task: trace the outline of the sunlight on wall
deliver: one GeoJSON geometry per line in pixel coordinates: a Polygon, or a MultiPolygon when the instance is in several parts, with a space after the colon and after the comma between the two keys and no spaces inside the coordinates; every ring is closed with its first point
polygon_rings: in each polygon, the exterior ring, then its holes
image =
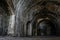
{"type": "Polygon", "coordinates": [[[9,21],[8,33],[9,34],[14,34],[14,27],[15,19],[15,15],[11,15],[9,21]]]}

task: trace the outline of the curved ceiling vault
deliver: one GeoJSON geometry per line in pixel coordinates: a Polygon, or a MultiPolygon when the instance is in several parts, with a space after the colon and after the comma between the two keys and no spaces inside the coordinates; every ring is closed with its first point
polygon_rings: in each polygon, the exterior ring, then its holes
{"type": "Polygon", "coordinates": [[[14,14],[14,12],[13,8],[14,10],[13,5],[11,1],[12,0],[0,0],[0,9],[3,9],[0,11],[4,11],[6,12],[2,14],[1,12],[0,14],[5,15],[9,15],[14,14]]]}

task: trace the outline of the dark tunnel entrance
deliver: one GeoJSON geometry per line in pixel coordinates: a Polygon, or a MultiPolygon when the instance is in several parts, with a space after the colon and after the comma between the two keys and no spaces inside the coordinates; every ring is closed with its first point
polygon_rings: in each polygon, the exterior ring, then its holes
{"type": "Polygon", "coordinates": [[[37,28],[37,35],[40,36],[49,36],[56,35],[56,27],[53,25],[55,24],[48,20],[42,20],[42,21],[38,23],[37,28]]]}
{"type": "Polygon", "coordinates": [[[56,29],[57,25],[56,22],[57,24],[56,20],[56,17],[52,14],[40,15],[42,14],[35,14],[37,15],[33,18],[35,18],[33,23],[32,26],[33,27],[32,30],[32,36],[56,36],[56,31],[57,27],[56,29]],[[52,15],[53,15],[53,16],[52,17],[52,15]]]}
{"type": "Polygon", "coordinates": [[[33,27],[32,32],[33,30],[32,35],[35,36],[56,36],[56,26],[55,22],[54,22],[51,20],[44,19],[38,22],[35,22],[33,25],[33,27]]]}

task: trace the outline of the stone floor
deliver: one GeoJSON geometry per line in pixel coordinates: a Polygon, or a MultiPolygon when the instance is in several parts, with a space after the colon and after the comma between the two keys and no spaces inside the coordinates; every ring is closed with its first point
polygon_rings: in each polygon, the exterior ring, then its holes
{"type": "Polygon", "coordinates": [[[45,37],[10,37],[6,36],[8,37],[0,37],[0,40],[60,40],[60,37],[47,37],[49,38],[45,37]]]}

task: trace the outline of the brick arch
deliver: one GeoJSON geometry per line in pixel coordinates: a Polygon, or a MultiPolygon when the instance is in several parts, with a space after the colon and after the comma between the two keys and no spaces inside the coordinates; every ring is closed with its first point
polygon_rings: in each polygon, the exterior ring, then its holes
{"type": "Polygon", "coordinates": [[[53,36],[54,35],[56,36],[56,25],[55,22],[53,23],[53,21],[46,19],[40,21],[40,22],[37,24],[37,34],[38,36],[40,35],[40,36],[42,36],[41,34],[42,31],[44,33],[43,36],[53,36]],[[43,25],[43,26],[40,26],[40,25],[43,25]],[[42,29],[40,28],[43,27],[42,29]],[[48,31],[49,33],[47,33],[48,31]],[[47,29],[49,29],[47,30],[47,29]],[[44,27],[45,26],[45,27],[44,27]],[[46,28],[47,27],[47,28],[46,28]],[[44,31],[43,30],[44,30],[44,31]]]}
{"type": "Polygon", "coordinates": [[[57,17],[55,16],[57,15],[51,12],[47,12],[46,11],[44,12],[43,10],[42,12],[38,13],[34,16],[32,25],[33,29],[32,28],[33,32],[32,31],[33,34],[32,34],[34,37],[34,31],[35,33],[38,23],[40,22],[41,21],[46,19],[46,20],[50,20],[53,24],[56,24],[54,26],[56,27],[57,24],[55,23],[57,23],[56,20],[57,17]],[[47,13],[45,15],[45,12],[46,12],[47,13]],[[40,20],[39,22],[38,22],[38,20],[40,20]]]}

